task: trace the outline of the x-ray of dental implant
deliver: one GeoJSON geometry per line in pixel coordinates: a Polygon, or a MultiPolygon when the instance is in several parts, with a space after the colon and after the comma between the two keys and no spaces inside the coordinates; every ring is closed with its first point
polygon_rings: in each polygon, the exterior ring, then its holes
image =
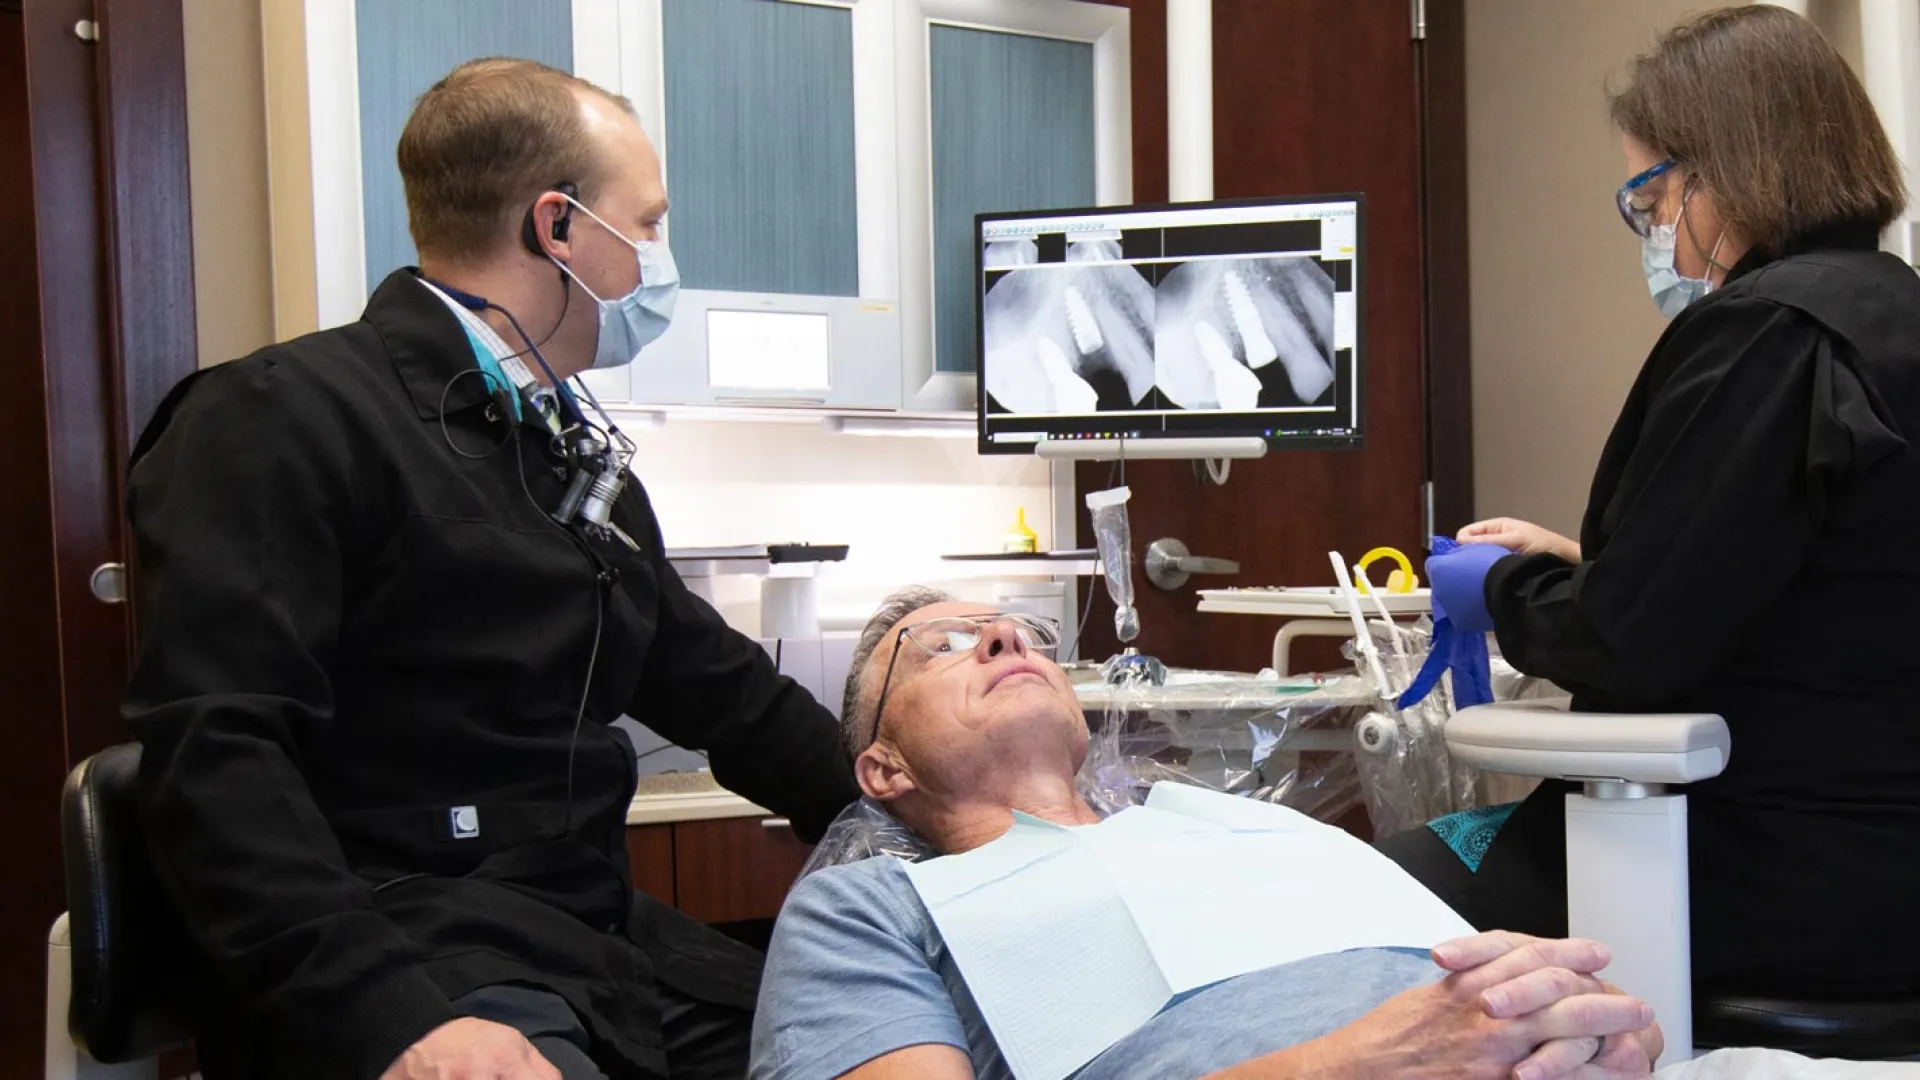
{"type": "MultiPolygon", "coordinates": [[[[982,305],[985,387],[994,404],[1005,411],[1027,414],[1078,414],[1135,408],[1153,391],[1155,371],[1151,337],[1154,323],[1154,290],[1138,271],[1127,265],[1055,265],[1014,269],[989,286],[982,305]]],[[[1069,246],[1069,264],[1088,261],[1074,257],[1075,244],[1069,246]]]]}
{"type": "Polygon", "coordinates": [[[1154,351],[1157,386],[1169,401],[1184,409],[1219,409],[1235,411],[1319,402],[1334,383],[1334,281],[1315,261],[1305,258],[1207,259],[1186,263],[1166,273],[1155,293],[1154,351]]]}

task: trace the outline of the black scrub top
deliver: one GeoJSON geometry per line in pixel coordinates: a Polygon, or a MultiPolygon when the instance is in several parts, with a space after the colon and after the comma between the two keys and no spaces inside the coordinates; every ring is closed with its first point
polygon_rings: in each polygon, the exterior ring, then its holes
{"type": "MultiPolygon", "coordinates": [[[[1748,255],[1721,286],[1676,316],[1647,359],[1601,457],[1582,529],[1580,566],[1547,554],[1500,561],[1485,584],[1502,651],[1520,669],[1568,688],[1581,711],[1696,711],[1722,714],[1732,734],[1731,762],[1721,777],[1689,787],[1695,980],[1702,986],[1796,994],[1920,991],[1920,676],[1920,280],[1899,258],[1877,251],[1875,229],[1857,226],[1814,237],[1782,258],[1748,255]]],[[[1550,814],[1562,788],[1548,786],[1521,813],[1550,814]]]]}
{"type": "Polygon", "coordinates": [[[194,377],[167,400],[137,447],[127,500],[138,546],[142,641],[125,711],[144,748],[141,778],[152,859],[220,983],[200,1051],[207,1076],[374,1078],[404,1048],[455,1014],[449,1000],[480,986],[517,981],[555,989],[583,1016],[598,1045],[595,1056],[614,1078],[665,1075],[656,979],[693,998],[752,1008],[758,958],[631,889],[624,818],[637,779],[633,746],[610,722],[625,713],[684,746],[708,750],[716,779],[815,836],[857,793],[830,715],[683,584],[665,558],[660,529],[638,478],[628,484],[613,519],[638,547],[561,528],[544,515],[561,501],[565,473],[533,411],[510,442],[511,414],[487,399],[471,342],[454,314],[407,270],[381,283],[360,322],[277,345],[194,377]],[[474,836],[455,826],[459,807],[470,807],[474,836]]]}

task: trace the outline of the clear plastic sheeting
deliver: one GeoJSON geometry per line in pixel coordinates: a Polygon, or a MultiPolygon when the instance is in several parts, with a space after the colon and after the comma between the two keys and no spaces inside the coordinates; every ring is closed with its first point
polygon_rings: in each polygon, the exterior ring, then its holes
{"type": "MultiPolygon", "coordinates": [[[[1354,728],[1353,753],[1375,839],[1401,832],[1437,818],[1479,805],[1476,770],[1453,761],[1444,737],[1445,722],[1454,710],[1450,678],[1444,678],[1432,694],[1406,710],[1391,707],[1392,698],[1379,702],[1354,728]]],[[[1412,626],[1371,621],[1367,626],[1396,698],[1412,680],[1428,656],[1432,623],[1424,619],[1412,626]]],[[[1343,650],[1351,658],[1356,650],[1350,641],[1343,650]]]]}
{"type": "Polygon", "coordinates": [[[1131,641],[1139,634],[1139,620],[1134,604],[1130,531],[1127,509],[1130,491],[1126,486],[1090,493],[1084,498],[1090,514],[1108,593],[1114,604],[1116,637],[1123,646],[1131,641]]]}
{"type": "Polygon", "coordinates": [[[931,844],[887,812],[881,804],[864,796],[846,808],[831,823],[803,866],[801,877],[827,866],[856,862],[883,855],[915,862],[938,854],[931,844]]]}
{"type": "Polygon", "coordinates": [[[1096,810],[1108,814],[1143,801],[1154,782],[1171,780],[1282,805],[1325,821],[1334,822],[1361,804],[1362,791],[1353,755],[1348,752],[1349,728],[1372,707],[1373,693],[1362,681],[1350,676],[1328,678],[1180,671],[1159,686],[1138,682],[1081,690],[1091,727],[1090,755],[1079,777],[1082,793],[1096,810]]]}
{"type": "MultiPolygon", "coordinates": [[[[1377,840],[1454,812],[1523,799],[1538,780],[1483,773],[1453,761],[1443,738],[1453,699],[1447,679],[1430,697],[1407,711],[1391,709],[1371,680],[1352,674],[1294,676],[1175,670],[1160,685],[1143,678],[1081,683],[1076,687],[1089,723],[1089,754],[1076,782],[1085,800],[1103,816],[1143,803],[1152,785],[1165,779],[1290,807],[1324,822],[1336,822],[1364,805],[1377,840]]],[[[933,847],[870,799],[861,799],[835,819],[802,872],[883,854],[915,861],[934,855],[933,847]]],[[[1431,627],[1424,621],[1414,625],[1368,624],[1389,679],[1404,686],[1425,659],[1431,627]]],[[[1555,685],[1518,673],[1497,654],[1492,657],[1493,688],[1499,701],[1564,697],[1555,685]]]]}

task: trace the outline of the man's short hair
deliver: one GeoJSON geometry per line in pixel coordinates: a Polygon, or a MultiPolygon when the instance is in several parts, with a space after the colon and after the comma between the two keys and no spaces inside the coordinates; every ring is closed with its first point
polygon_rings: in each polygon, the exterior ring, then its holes
{"type": "Polygon", "coordinates": [[[611,170],[587,135],[581,112],[580,93],[591,92],[634,113],[631,103],[572,75],[529,59],[487,58],[463,63],[420,95],[396,148],[413,241],[422,255],[469,263],[493,255],[502,244],[513,240],[526,211],[539,195],[564,183],[575,184],[582,202],[593,202],[611,170]]]}
{"type": "Polygon", "coordinates": [[[956,597],[943,591],[926,586],[912,585],[897,590],[886,597],[864,627],[853,654],[844,691],[841,719],[841,739],[849,758],[857,757],[871,741],[874,731],[872,713],[878,703],[868,699],[865,690],[865,671],[880,643],[912,612],[934,604],[956,602],[956,597]]]}

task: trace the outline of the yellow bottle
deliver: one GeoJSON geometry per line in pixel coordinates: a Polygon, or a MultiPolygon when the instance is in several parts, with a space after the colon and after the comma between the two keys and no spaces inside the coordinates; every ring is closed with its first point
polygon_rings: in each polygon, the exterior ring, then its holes
{"type": "Polygon", "coordinates": [[[1029,554],[1037,553],[1037,534],[1027,526],[1024,517],[1024,508],[1018,508],[1016,521],[1002,538],[1002,552],[1012,554],[1016,553],[1029,554]]]}

